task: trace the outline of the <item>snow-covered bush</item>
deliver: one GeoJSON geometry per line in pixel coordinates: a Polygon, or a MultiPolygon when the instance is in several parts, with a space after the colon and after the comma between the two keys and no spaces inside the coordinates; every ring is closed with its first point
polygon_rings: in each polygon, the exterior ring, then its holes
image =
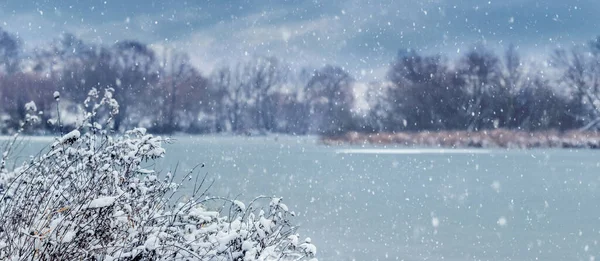
{"type": "MultiPolygon", "coordinates": [[[[171,140],[148,134],[140,128],[129,131],[122,135],[112,135],[106,130],[111,118],[118,113],[118,106],[109,89],[102,96],[94,90],[85,102],[88,112],[81,126],[58,138],[49,147],[16,168],[7,167],[17,136],[5,147],[0,168],[0,260],[314,260],[316,249],[309,239],[301,241],[289,219],[293,215],[280,198],[260,197],[246,205],[240,201],[210,196],[207,192],[211,186],[204,176],[197,176],[193,170],[182,177],[180,183],[175,183],[175,175],[171,173],[160,175],[143,167],[144,163],[165,156],[165,151],[161,145],[171,140]],[[109,111],[103,125],[97,122],[99,109],[109,111]],[[186,200],[178,200],[180,190],[190,191],[186,200]],[[217,202],[220,208],[208,209],[207,202],[217,202]],[[263,208],[254,207],[259,200],[269,204],[263,208]],[[187,183],[192,187],[183,187],[187,183]]],[[[27,109],[33,111],[37,108],[30,104],[27,109]]],[[[24,124],[34,119],[30,116],[24,124]]]]}

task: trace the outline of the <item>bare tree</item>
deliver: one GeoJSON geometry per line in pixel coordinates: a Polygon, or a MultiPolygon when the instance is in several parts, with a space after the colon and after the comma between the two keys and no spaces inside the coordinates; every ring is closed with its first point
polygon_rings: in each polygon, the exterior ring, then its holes
{"type": "Polygon", "coordinates": [[[389,94],[391,93],[390,89],[395,87],[394,85],[383,82],[372,82],[367,85],[367,89],[365,92],[365,100],[368,106],[367,110],[362,112],[360,122],[360,127],[361,131],[370,132],[389,132],[399,125],[399,122],[392,122],[391,119],[393,114],[392,109],[393,105],[396,105],[394,100],[390,99],[389,94]]]}
{"type": "Polygon", "coordinates": [[[163,54],[160,73],[161,77],[157,87],[154,89],[152,97],[146,97],[151,102],[157,102],[159,105],[155,114],[159,115],[159,119],[154,120],[160,124],[154,128],[156,132],[164,132],[171,133],[186,127],[189,132],[192,128],[199,132],[198,119],[203,103],[207,98],[208,80],[204,78],[190,62],[187,54],[170,49],[166,49],[163,54]]]}
{"type": "Polygon", "coordinates": [[[308,95],[308,84],[313,75],[313,70],[307,68],[303,68],[294,73],[288,73],[286,79],[287,89],[284,94],[281,89],[277,94],[279,103],[278,104],[279,107],[277,117],[280,130],[284,132],[296,134],[307,134],[310,130],[311,118],[309,117],[311,109],[310,101],[308,95]]]}
{"type": "Polygon", "coordinates": [[[159,68],[154,51],[144,44],[134,41],[123,41],[116,44],[112,47],[113,58],[111,64],[112,70],[116,71],[117,77],[113,81],[114,94],[116,99],[120,102],[120,112],[114,120],[114,129],[119,130],[124,122],[130,116],[129,108],[133,106],[140,105],[140,97],[147,93],[148,89],[157,83],[159,74],[159,68]]]}
{"type": "Polygon", "coordinates": [[[124,127],[130,127],[137,124],[142,117],[151,111],[143,109],[142,102],[147,101],[145,97],[149,95],[152,88],[157,84],[159,77],[159,66],[153,51],[142,43],[131,41],[124,41],[110,47],[94,46],[85,47],[85,52],[79,52],[75,55],[67,55],[60,58],[63,66],[61,79],[63,88],[69,100],[83,100],[92,88],[102,89],[113,88],[115,97],[120,103],[120,112],[114,120],[115,130],[121,129],[123,123],[130,125],[124,127]]]}
{"type": "MultiPolygon", "coordinates": [[[[0,110],[6,117],[0,125],[5,133],[18,130],[21,126],[21,122],[25,117],[27,111],[25,107],[26,103],[32,101],[36,104],[36,108],[40,111],[46,111],[50,108],[51,100],[47,99],[56,88],[55,82],[51,81],[50,79],[33,74],[28,74],[19,72],[13,74],[0,76],[0,110]]],[[[46,121],[48,113],[40,116],[46,121]]]]}
{"type": "Polygon", "coordinates": [[[276,102],[272,94],[274,89],[281,86],[285,82],[287,75],[287,71],[275,57],[258,57],[245,64],[245,72],[249,81],[250,90],[250,98],[254,100],[255,110],[255,115],[254,116],[257,129],[262,132],[270,132],[274,130],[276,125],[275,114],[276,116],[276,102]]]}
{"type": "Polygon", "coordinates": [[[469,131],[480,130],[486,128],[498,127],[499,115],[505,108],[505,100],[508,95],[505,89],[501,88],[499,82],[501,74],[499,58],[493,53],[485,49],[482,45],[475,47],[462,58],[459,64],[459,74],[465,83],[464,87],[469,97],[463,107],[466,108],[467,115],[471,118],[467,127],[469,131]]]}
{"type": "Polygon", "coordinates": [[[247,104],[247,89],[248,83],[246,75],[243,71],[241,64],[238,64],[234,70],[228,67],[224,67],[216,71],[212,77],[212,81],[213,93],[215,93],[218,100],[215,105],[218,107],[214,110],[217,112],[216,129],[226,129],[236,133],[242,130],[242,121],[241,119],[247,104]],[[220,123],[222,119],[226,119],[226,124],[220,123]]]}
{"type": "Polygon", "coordinates": [[[508,127],[515,127],[516,123],[515,115],[516,99],[517,95],[524,85],[523,78],[523,65],[522,67],[520,56],[517,51],[515,46],[511,43],[505,53],[504,70],[501,84],[508,94],[508,98],[506,111],[503,111],[504,116],[502,124],[508,127]]]}
{"type": "Polygon", "coordinates": [[[39,73],[44,73],[57,81],[65,67],[70,65],[77,64],[81,65],[85,61],[99,55],[95,52],[100,50],[99,46],[90,45],[85,43],[74,35],[70,33],[62,33],[59,38],[54,40],[48,47],[39,47],[34,50],[34,59],[33,70],[39,73]]]}
{"type": "Polygon", "coordinates": [[[16,73],[19,69],[20,65],[20,59],[19,55],[20,49],[20,43],[18,39],[13,35],[5,31],[0,27],[0,63],[2,63],[3,69],[5,73],[10,74],[16,73]]]}
{"type": "Polygon", "coordinates": [[[558,129],[563,130],[572,128],[578,125],[576,119],[570,112],[575,104],[565,96],[557,93],[551,86],[551,81],[545,78],[541,72],[537,72],[529,77],[531,81],[524,81],[514,99],[515,100],[513,117],[514,128],[521,130],[534,131],[541,130],[558,129]]]}
{"type": "Polygon", "coordinates": [[[352,89],[354,80],[343,68],[328,65],[314,72],[310,80],[307,84],[307,96],[310,106],[310,116],[314,119],[311,128],[315,133],[332,134],[336,134],[348,131],[352,128],[353,122],[351,111],[354,105],[354,94],[352,89]]]}
{"type": "Polygon", "coordinates": [[[553,55],[551,60],[553,66],[562,70],[562,75],[560,76],[559,83],[565,86],[569,91],[572,98],[580,104],[580,108],[574,108],[573,111],[577,118],[586,123],[583,129],[597,128],[600,120],[600,37],[597,40],[593,41],[586,47],[574,47],[570,50],[560,49],[556,50],[553,55]]]}
{"type": "Polygon", "coordinates": [[[413,51],[400,53],[388,72],[388,79],[392,82],[392,86],[387,91],[387,105],[390,111],[388,122],[390,130],[434,130],[464,128],[465,124],[465,113],[462,107],[465,102],[465,93],[462,88],[464,83],[462,78],[457,77],[456,73],[448,68],[446,60],[439,55],[427,56],[422,56],[413,51]]]}

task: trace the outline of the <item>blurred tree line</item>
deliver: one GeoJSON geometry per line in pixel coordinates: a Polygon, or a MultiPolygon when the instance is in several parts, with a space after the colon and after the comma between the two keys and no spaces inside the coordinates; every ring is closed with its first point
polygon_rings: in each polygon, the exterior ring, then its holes
{"type": "MultiPolygon", "coordinates": [[[[499,128],[533,131],[554,129],[559,130],[582,128],[586,124],[596,119],[597,109],[590,105],[592,100],[596,102],[598,91],[591,90],[593,83],[587,80],[576,82],[571,79],[572,61],[589,50],[572,49],[567,55],[564,50],[558,50],[547,67],[533,64],[525,65],[512,44],[501,57],[479,45],[474,47],[461,57],[454,61],[448,61],[445,57],[438,55],[424,56],[412,51],[400,52],[388,71],[389,86],[384,90],[385,95],[374,101],[373,108],[364,118],[364,129],[371,132],[462,130],[475,131],[499,128]],[[585,93],[596,93],[593,97],[578,96],[578,89],[586,89],[585,93]]],[[[594,64],[600,62],[600,57],[590,58],[586,61],[578,60],[588,68],[582,69],[582,74],[594,75],[594,64]]]]}
{"type": "Polygon", "coordinates": [[[341,67],[328,65],[318,69],[295,70],[289,65],[274,57],[256,57],[216,69],[209,75],[204,75],[193,66],[187,54],[171,49],[157,51],[138,41],[121,41],[109,46],[88,44],[70,34],[64,34],[50,44],[25,53],[18,38],[0,28],[0,133],[7,134],[15,131],[26,113],[25,104],[33,100],[42,111],[43,124],[28,131],[39,134],[61,131],[76,125],[88,108],[80,104],[92,89],[112,88],[120,106],[120,113],[113,126],[117,131],[142,126],[155,133],[235,133],[256,134],[277,132],[295,134],[339,134],[349,131],[376,132],[458,130],[474,131],[497,128],[532,131],[539,130],[596,129],[600,122],[600,38],[582,46],[556,50],[546,64],[525,64],[513,45],[500,56],[478,44],[459,58],[451,60],[441,55],[423,55],[411,50],[400,51],[388,70],[387,81],[371,83],[358,94],[355,79],[341,67]],[[51,96],[55,90],[61,93],[60,102],[56,103],[51,96]],[[357,106],[358,95],[365,100],[368,106],[357,106]],[[54,121],[60,113],[59,124],[54,121]]]}

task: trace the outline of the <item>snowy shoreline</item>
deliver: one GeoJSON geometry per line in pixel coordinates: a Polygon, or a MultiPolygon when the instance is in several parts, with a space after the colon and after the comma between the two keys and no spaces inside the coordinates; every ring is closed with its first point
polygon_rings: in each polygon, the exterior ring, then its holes
{"type": "Polygon", "coordinates": [[[561,132],[555,131],[533,132],[516,131],[500,129],[475,132],[460,131],[418,132],[382,133],[367,133],[349,132],[341,135],[333,136],[325,136],[321,137],[321,143],[328,145],[363,144],[391,144],[405,146],[417,146],[451,148],[516,148],[520,149],[539,148],[575,148],[600,149],[600,133],[594,132],[587,132],[573,131],[561,132]]]}

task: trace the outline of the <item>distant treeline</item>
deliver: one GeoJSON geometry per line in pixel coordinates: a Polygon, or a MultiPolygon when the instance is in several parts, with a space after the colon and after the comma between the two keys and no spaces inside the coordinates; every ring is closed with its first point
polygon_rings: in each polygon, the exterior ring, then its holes
{"type": "Polygon", "coordinates": [[[368,83],[357,93],[356,80],[342,67],[329,65],[316,69],[295,70],[288,64],[274,57],[252,57],[215,70],[209,75],[202,74],[191,62],[187,54],[171,49],[156,50],[138,41],[121,41],[109,46],[88,44],[70,34],[64,34],[50,44],[25,52],[20,39],[0,28],[0,132],[4,134],[15,132],[26,113],[25,104],[33,100],[42,114],[43,123],[27,130],[31,133],[59,132],[76,125],[88,108],[82,105],[90,90],[112,88],[120,105],[118,117],[114,121],[114,129],[121,131],[133,127],[144,127],[155,133],[185,132],[190,133],[260,133],[321,134],[334,135],[349,132],[382,132],[460,130],[473,131],[501,128],[528,131],[544,130],[595,129],[600,120],[600,39],[569,49],[558,49],[542,64],[524,63],[512,45],[501,56],[477,44],[459,58],[449,59],[441,55],[422,55],[414,51],[400,51],[391,64],[385,81],[368,83]],[[60,102],[56,102],[51,95],[57,90],[61,95],[60,102]],[[357,106],[357,95],[366,101],[357,106]]]}

